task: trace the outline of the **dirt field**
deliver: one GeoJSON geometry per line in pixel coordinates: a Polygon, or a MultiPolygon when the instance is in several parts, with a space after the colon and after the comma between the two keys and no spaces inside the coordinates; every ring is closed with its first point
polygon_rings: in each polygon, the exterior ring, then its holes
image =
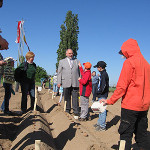
{"type": "MultiPolygon", "coordinates": [[[[73,115],[69,115],[64,112],[63,105],[64,105],[62,101],[61,106],[58,106],[57,103],[59,99],[59,95],[53,99],[51,93],[49,93],[47,89],[43,89],[39,94],[40,105],[38,105],[38,112],[34,112],[30,111],[23,115],[19,115],[20,107],[21,93],[17,91],[16,95],[12,95],[10,102],[10,109],[13,113],[12,116],[5,116],[2,111],[0,114],[0,149],[8,150],[13,149],[36,149],[34,144],[35,140],[41,140],[41,150],[47,150],[51,149],[66,150],[109,150],[118,149],[118,142],[119,138],[118,129],[120,122],[120,111],[121,109],[119,100],[115,105],[107,107],[107,130],[98,132],[94,130],[93,124],[97,123],[98,115],[90,111],[91,121],[81,122],[78,121],[73,118],[73,115]]],[[[2,103],[4,96],[4,89],[0,87],[0,104],[2,103]]],[[[149,125],[148,129],[149,141],[150,139],[150,119],[149,120],[149,125]]],[[[136,150],[136,144],[134,144],[134,138],[133,140],[133,149],[136,150]]],[[[28,100],[28,108],[29,106],[30,100],[28,100]]],[[[149,113],[147,118],[150,118],[150,113],[149,113]]],[[[113,94],[109,93],[109,97],[113,94]]],[[[91,97],[90,99],[90,107],[91,105],[91,97]]]]}

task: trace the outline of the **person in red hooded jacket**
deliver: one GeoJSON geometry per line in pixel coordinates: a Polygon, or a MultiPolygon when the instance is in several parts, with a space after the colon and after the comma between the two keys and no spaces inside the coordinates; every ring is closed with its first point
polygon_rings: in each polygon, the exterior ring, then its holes
{"type": "Polygon", "coordinates": [[[150,103],[150,65],[144,58],[140,51],[140,49],[136,40],[132,39],[128,39],[128,40],[124,42],[119,53],[123,55],[126,59],[124,62],[120,76],[117,84],[116,89],[110,99],[104,100],[103,98],[101,101],[108,105],[111,105],[115,103],[118,99],[122,97],[121,106],[121,121],[120,126],[118,131],[120,135],[120,145],[125,142],[125,150],[129,150],[131,149],[132,137],[134,132],[135,136],[135,140],[140,150],[149,150],[148,145],[149,147],[147,135],[148,121],[147,114],[149,109],[150,103]]]}
{"type": "Polygon", "coordinates": [[[79,121],[86,121],[89,116],[88,111],[89,101],[89,97],[92,91],[92,83],[91,74],[91,70],[90,70],[92,65],[91,64],[90,62],[85,62],[87,63],[83,63],[84,67],[84,71],[81,65],[81,63],[78,64],[79,66],[80,71],[81,75],[81,79],[80,77],[78,78],[80,91],[80,100],[81,112],[80,116],[79,121]]]}

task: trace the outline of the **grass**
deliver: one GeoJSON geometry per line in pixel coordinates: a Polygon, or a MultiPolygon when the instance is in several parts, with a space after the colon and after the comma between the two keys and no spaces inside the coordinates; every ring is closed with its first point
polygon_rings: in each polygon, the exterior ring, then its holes
{"type": "MultiPolygon", "coordinates": [[[[116,88],[114,87],[110,87],[109,90],[109,92],[114,92],[116,88]]],[[[35,82],[36,87],[37,86],[41,86],[41,82],[35,82]]],[[[46,83],[46,87],[48,88],[49,87],[49,83],[47,81],[46,83]]],[[[52,88],[52,83],[51,86],[52,88]]],[[[1,82],[2,84],[2,81],[1,82]]]]}
{"type": "MultiPolygon", "coordinates": [[[[41,86],[41,82],[35,82],[36,87],[37,86],[41,86]]],[[[47,81],[46,83],[46,87],[49,87],[49,83],[47,81]]],[[[52,88],[52,83],[51,86],[52,88]]]]}
{"type": "Polygon", "coordinates": [[[116,88],[114,87],[110,87],[109,90],[109,92],[114,92],[116,88]]]}
{"type": "MultiPolygon", "coordinates": [[[[116,88],[114,87],[110,87],[109,90],[109,92],[114,92],[116,88]]],[[[36,82],[35,85],[40,86],[41,86],[41,83],[40,82],[36,82]]],[[[46,83],[46,87],[49,87],[49,83],[47,81],[46,83]]],[[[52,88],[52,83],[51,86],[52,88]]]]}

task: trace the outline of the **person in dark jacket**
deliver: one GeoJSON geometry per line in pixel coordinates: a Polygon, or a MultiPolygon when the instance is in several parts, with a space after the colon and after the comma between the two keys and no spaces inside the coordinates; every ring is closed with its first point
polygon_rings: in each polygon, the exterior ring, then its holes
{"type": "Polygon", "coordinates": [[[33,62],[35,55],[33,52],[29,51],[28,53],[27,51],[26,57],[26,61],[25,63],[21,63],[17,68],[18,68],[23,71],[26,70],[24,74],[23,72],[23,76],[21,82],[20,81],[21,86],[22,96],[21,107],[22,113],[26,113],[27,111],[27,97],[28,91],[31,99],[31,108],[29,109],[33,110],[34,106],[35,96],[35,78],[36,68],[36,64],[33,62]]]}
{"type": "MultiPolygon", "coordinates": [[[[97,83],[99,83],[97,87],[97,95],[99,102],[102,99],[107,99],[109,90],[109,77],[107,73],[105,68],[107,65],[104,61],[100,61],[97,63],[98,64],[94,66],[95,69],[96,67],[98,71],[99,71],[101,75],[100,74],[100,79],[98,80],[101,80],[97,83]]],[[[94,126],[96,129],[96,131],[105,131],[106,129],[106,110],[104,112],[100,113],[99,114],[99,118],[97,124],[94,125],[94,126]]]]}
{"type": "Polygon", "coordinates": [[[91,74],[91,70],[90,70],[92,65],[90,64],[92,63],[87,62],[82,64],[84,65],[84,71],[81,65],[81,63],[79,63],[79,67],[80,71],[82,77],[78,79],[80,84],[79,83],[80,91],[80,100],[81,112],[80,116],[79,121],[86,121],[86,120],[88,116],[88,111],[89,101],[89,97],[92,91],[92,85],[91,74]]]}

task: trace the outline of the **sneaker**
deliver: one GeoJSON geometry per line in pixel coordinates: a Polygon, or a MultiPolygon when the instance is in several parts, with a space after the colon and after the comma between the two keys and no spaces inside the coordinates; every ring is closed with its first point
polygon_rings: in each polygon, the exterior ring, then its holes
{"type": "Polygon", "coordinates": [[[79,118],[79,114],[73,113],[74,117],[74,119],[78,120],[79,118]]]}
{"type": "Polygon", "coordinates": [[[79,118],[78,121],[82,121],[80,122],[86,121],[86,118],[79,118]]]}
{"type": "Polygon", "coordinates": [[[95,124],[92,126],[96,128],[96,127],[100,125],[97,124],[95,124]]]}
{"type": "Polygon", "coordinates": [[[106,131],[106,128],[103,128],[98,125],[95,130],[98,131],[106,131]]]}

